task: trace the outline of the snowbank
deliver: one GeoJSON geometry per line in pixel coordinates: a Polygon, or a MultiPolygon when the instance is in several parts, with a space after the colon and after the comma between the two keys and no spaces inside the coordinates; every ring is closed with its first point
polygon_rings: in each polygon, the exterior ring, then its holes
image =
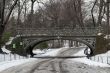
{"type": "Polygon", "coordinates": [[[92,66],[93,66],[106,67],[110,67],[110,65],[104,63],[96,62],[86,58],[74,58],[76,59],[71,59],[69,60],[74,61],[86,64],[92,66]]]}
{"type": "Polygon", "coordinates": [[[26,59],[16,60],[10,61],[0,62],[0,71],[2,71],[9,68],[13,66],[15,66],[28,62],[36,60],[37,59],[31,58],[30,59],[26,59]]]}
{"type": "MultiPolygon", "coordinates": [[[[85,57],[81,58],[69,59],[70,61],[74,61],[86,64],[92,66],[106,67],[110,67],[109,63],[108,65],[107,63],[107,59],[108,61],[107,56],[110,56],[110,51],[108,52],[103,54],[97,55],[96,56],[91,58],[91,60],[85,57]],[[99,60],[99,56],[102,57],[102,59],[100,59],[99,60]],[[103,59],[103,64],[102,62],[101,64],[102,60],[103,59]],[[92,59],[95,58],[95,60],[92,59]],[[97,56],[98,56],[98,57],[97,58],[97,56]],[[99,61],[96,61],[97,60],[99,61]]],[[[86,56],[84,53],[84,49],[81,50],[75,54],[72,55],[74,56],[86,56]]],[[[110,60],[109,59],[109,61],[110,61],[110,60]]]]}
{"type": "Polygon", "coordinates": [[[20,56],[16,54],[10,54],[12,53],[8,54],[0,54],[0,62],[6,61],[17,60],[25,58],[22,56],[20,56]]]}

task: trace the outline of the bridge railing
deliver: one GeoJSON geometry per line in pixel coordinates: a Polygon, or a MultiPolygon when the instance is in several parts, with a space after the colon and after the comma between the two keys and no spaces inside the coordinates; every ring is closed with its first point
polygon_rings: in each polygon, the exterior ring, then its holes
{"type": "Polygon", "coordinates": [[[75,29],[69,28],[65,28],[61,29],[57,28],[49,28],[51,29],[43,28],[34,29],[36,28],[29,29],[25,28],[20,28],[18,29],[17,30],[18,34],[25,35],[30,35],[43,36],[49,35],[50,36],[95,36],[98,32],[98,28],[73,28],[75,29]]]}

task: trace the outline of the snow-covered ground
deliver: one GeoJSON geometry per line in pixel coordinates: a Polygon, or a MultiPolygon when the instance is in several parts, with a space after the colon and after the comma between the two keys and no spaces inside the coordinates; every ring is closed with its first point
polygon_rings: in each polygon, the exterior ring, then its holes
{"type": "Polygon", "coordinates": [[[37,53],[37,55],[35,55],[35,57],[40,56],[55,56],[62,50],[66,48],[64,47],[60,48],[52,49],[45,50],[47,51],[44,50],[42,51],[38,49],[33,51],[35,53],[37,53]]]}
{"type": "Polygon", "coordinates": [[[10,61],[15,60],[24,59],[25,57],[17,55],[18,54],[14,54],[8,53],[10,54],[0,54],[0,62],[6,61],[10,61]]]}
{"type": "MultiPolygon", "coordinates": [[[[36,59],[32,58],[34,59],[30,58],[29,59],[25,59],[17,60],[10,61],[0,62],[0,71],[4,70],[5,69],[9,68],[13,66],[19,65],[36,59]]],[[[71,59],[67,59],[72,62],[71,63],[74,61],[82,63],[89,65],[95,66],[106,67],[110,67],[110,65],[106,64],[107,63],[102,63],[98,62],[88,59],[85,57],[83,58],[79,58],[71,59]]],[[[38,50],[37,50],[33,52],[41,53],[41,55],[35,55],[38,56],[55,56],[65,48],[63,47],[64,48],[56,49],[51,49],[47,50],[47,52],[42,51],[38,50]]],[[[84,51],[84,49],[81,50],[75,54],[72,55],[74,56],[85,56],[84,51]]],[[[105,54],[103,54],[101,55],[105,56],[105,54]]],[[[67,49],[66,47],[65,49],[67,49]]],[[[105,60],[106,60],[106,59],[105,58],[105,60]]]]}
{"type": "Polygon", "coordinates": [[[110,64],[110,51],[107,52],[102,54],[101,54],[91,57],[91,60],[102,63],[110,64]]]}
{"type": "Polygon", "coordinates": [[[110,67],[110,65],[105,63],[102,63],[90,60],[91,59],[87,59],[86,57],[84,58],[79,58],[71,59],[69,60],[73,62],[74,61],[86,64],[92,66],[93,66],[106,67],[110,67]]]}
{"type": "Polygon", "coordinates": [[[2,71],[11,67],[18,65],[23,64],[27,62],[35,60],[34,58],[29,58],[31,59],[26,59],[16,60],[10,61],[0,62],[0,71],[2,71]]]}
{"type": "MultiPolygon", "coordinates": [[[[93,57],[90,58],[92,59],[89,59],[85,57],[84,58],[80,58],[70,59],[70,61],[75,61],[83,63],[89,65],[95,66],[106,67],[110,67],[110,65],[106,63],[110,63],[110,58],[107,57],[108,55],[110,57],[110,50],[109,52],[102,54],[97,55],[93,57]],[[94,61],[94,59],[95,59],[95,60],[94,61]]],[[[84,49],[81,50],[75,54],[72,55],[74,56],[85,56],[84,51],[84,49]]]]}
{"type": "MultiPolygon", "coordinates": [[[[11,67],[23,64],[23,63],[30,62],[35,60],[37,60],[33,58],[29,58],[27,59],[23,59],[10,61],[0,62],[0,71],[2,71],[11,67]]],[[[48,55],[52,56],[56,56],[57,54],[61,49],[52,49],[54,50],[48,49],[50,50],[46,50],[48,51],[44,53],[46,54],[42,54],[42,56],[48,56],[46,55],[50,56],[48,55]]],[[[39,53],[45,52],[43,51],[37,50],[39,51],[33,51],[39,53]]]]}

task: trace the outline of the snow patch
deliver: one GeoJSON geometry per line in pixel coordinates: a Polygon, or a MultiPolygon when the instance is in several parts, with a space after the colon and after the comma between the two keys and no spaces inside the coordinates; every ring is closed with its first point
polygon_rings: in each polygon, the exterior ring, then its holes
{"type": "Polygon", "coordinates": [[[9,53],[12,51],[7,50],[4,45],[2,48],[3,53],[4,52],[9,53]]]}
{"type": "Polygon", "coordinates": [[[14,39],[14,37],[10,37],[9,41],[5,44],[7,45],[11,44],[13,39],[14,39]]]}
{"type": "MultiPolygon", "coordinates": [[[[10,53],[12,51],[7,50],[5,47],[5,45],[1,48],[2,50],[2,51],[6,53],[10,53]]],[[[11,44],[13,39],[14,39],[14,37],[10,37],[9,41],[5,43],[7,44],[6,45],[7,45],[11,44]]]]}
{"type": "Polygon", "coordinates": [[[106,39],[110,39],[110,35],[105,35],[104,38],[106,39]]]}
{"type": "Polygon", "coordinates": [[[99,36],[100,36],[103,34],[101,33],[96,34],[99,36]]]}

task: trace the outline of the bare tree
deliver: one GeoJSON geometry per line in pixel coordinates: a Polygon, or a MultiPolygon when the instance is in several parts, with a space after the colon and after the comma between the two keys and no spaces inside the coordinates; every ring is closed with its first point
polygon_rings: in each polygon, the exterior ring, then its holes
{"type": "Polygon", "coordinates": [[[79,25],[80,27],[84,27],[82,15],[81,4],[82,6],[81,2],[83,1],[79,0],[60,0],[62,1],[54,0],[49,0],[49,2],[45,3],[38,1],[36,2],[43,4],[44,6],[44,11],[43,9],[44,13],[44,17],[47,17],[44,19],[46,19],[52,24],[49,26],[54,27],[62,27],[60,28],[67,27],[73,27],[74,29],[75,25],[79,25]]]}
{"type": "MultiPolygon", "coordinates": [[[[5,5],[5,0],[3,0],[2,5],[3,6],[2,9],[2,16],[3,16],[1,20],[2,20],[0,23],[0,43],[1,41],[2,35],[4,31],[6,25],[8,21],[13,10],[18,1],[19,0],[14,0],[14,2],[12,6],[11,5],[10,10],[6,18],[7,19],[4,19],[4,15],[5,5]]],[[[0,47],[0,49],[1,49],[1,48],[0,47]]]]}
{"type": "MultiPolygon", "coordinates": [[[[17,25],[18,29],[20,26],[20,28],[24,26],[19,24],[21,23],[18,23],[22,20],[20,20],[22,11],[23,11],[23,7],[24,7],[26,3],[26,0],[18,0],[18,5],[17,3],[18,8],[18,12],[17,25]],[[22,4],[21,5],[21,3],[22,3],[22,4]]],[[[25,8],[26,8],[27,7],[25,7],[25,8]]],[[[24,8],[24,10],[25,10],[25,9],[24,8]]],[[[23,17],[22,16],[22,18],[23,18],[23,17]]]]}
{"type": "Polygon", "coordinates": [[[109,31],[109,26],[107,26],[109,23],[109,16],[108,18],[109,14],[109,10],[108,12],[109,8],[109,2],[106,1],[108,0],[95,0],[94,4],[91,11],[92,15],[93,22],[95,27],[103,26],[103,25],[107,27],[103,27],[106,34],[109,33],[106,31],[109,31]],[[98,15],[96,18],[94,15],[94,11],[96,10],[94,10],[96,6],[99,8],[97,8],[98,12],[97,16],[98,15]],[[101,19],[105,19],[103,20],[107,21],[107,25],[102,23],[104,21],[101,19]],[[96,20],[95,21],[95,19],[96,19],[96,20]]]}

